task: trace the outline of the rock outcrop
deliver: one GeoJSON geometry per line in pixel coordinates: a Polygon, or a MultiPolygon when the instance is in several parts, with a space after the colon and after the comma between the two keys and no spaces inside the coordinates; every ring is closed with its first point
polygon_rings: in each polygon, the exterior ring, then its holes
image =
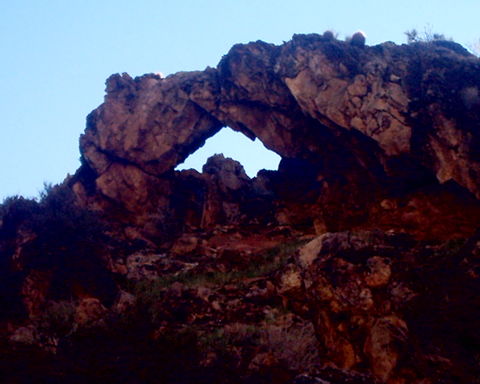
{"type": "Polygon", "coordinates": [[[343,369],[364,370],[371,373],[381,382],[395,383],[440,382],[470,382],[476,377],[471,346],[479,340],[480,334],[475,325],[478,309],[477,305],[480,280],[474,272],[478,262],[475,256],[476,240],[462,247],[454,243],[433,247],[425,247],[415,243],[412,238],[380,232],[343,232],[324,234],[307,244],[299,251],[296,264],[300,274],[303,278],[300,285],[305,291],[296,295],[307,299],[317,334],[325,357],[343,369]]]}
{"type": "MultiPolygon", "coordinates": [[[[106,101],[88,116],[87,129],[81,139],[82,167],[71,183],[82,203],[108,211],[113,207],[137,230],[130,230],[131,236],[151,237],[152,217],[163,224],[174,219],[177,232],[187,225],[214,225],[216,218],[191,222],[179,210],[186,180],[197,184],[197,189],[211,192],[188,196],[189,204],[197,206],[196,216],[205,218],[217,202],[211,191],[208,177],[173,171],[175,167],[223,127],[227,126],[259,140],[283,158],[278,172],[268,177],[270,200],[274,202],[273,219],[283,224],[310,226],[318,232],[359,228],[380,228],[411,232],[422,238],[470,234],[478,223],[480,188],[479,128],[480,120],[480,62],[454,42],[442,41],[398,46],[390,42],[372,47],[348,43],[317,35],[295,35],[291,41],[279,46],[258,42],[234,46],[215,69],[209,68],[202,72],[178,73],[165,78],[155,75],[146,75],[133,79],[128,74],[114,75],[108,79],[106,101]],[[429,231],[434,222],[443,221],[449,221],[434,233],[429,231]],[[432,196],[437,196],[434,209],[430,204],[432,196]]],[[[261,198],[254,187],[248,200],[261,198]]]]}
{"type": "Polygon", "coordinates": [[[234,46],[215,68],[163,77],[150,74],[133,79],[127,74],[110,76],[104,103],[88,116],[86,129],[80,140],[82,166],[60,186],[48,189],[39,201],[13,197],[0,206],[0,376],[12,382],[98,382],[204,383],[385,383],[389,384],[480,383],[480,302],[480,233],[480,61],[454,42],[436,41],[397,46],[391,42],[369,47],[360,33],[347,42],[337,41],[331,32],[321,35],[299,35],[279,46],[258,42],[234,46]],[[194,170],[175,171],[176,167],[225,126],[261,141],[282,157],[278,171],[262,171],[250,179],[239,162],[219,154],[209,158],[201,173],[194,170]]]}

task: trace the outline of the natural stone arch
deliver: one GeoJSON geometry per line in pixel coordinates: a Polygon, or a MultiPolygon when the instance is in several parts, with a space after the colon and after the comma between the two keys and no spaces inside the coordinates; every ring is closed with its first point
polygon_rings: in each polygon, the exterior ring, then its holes
{"type": "MultiPolygon", "coordinates": [[[[256,82],[247,82],[244,74],[258,53],[250,54],[243,52],[246,56],[230,55],[221,62],[218,70],[208,69],[203,72],[178,73],[163,79],[156,75],[147,75],[133,79],[126,74],[112,76],[107,81],[107,95],[103,104],[89,116],[87,131],[80,141],[84,160],[93,170],[96,175],[95,185],[98,192],[110,200],[118,203],[137,216],[139,212],[146,211],[159,206],[166,207],[169,194],[175,183],[168,175],[180,163],[204,144],[205,140],[217,133],[225,125],[252,138],[257,138],[267,147],[285,159],[296,159],[298,165],[304,161],[314,185],[316,179],[324,179],[341,174],[345,180],[341,184],[358,184],[371,177],[369,166],[379,161],[373,156],[377,150],[366,140],[349,132],[329,121],[315,119],[303,112],[284,83],[272,74],[272,65],[268,62],[256,82]],[[355,153],[348,146],[356,146],[355,153]],[[359,140],[365,145],[356,145],[359,140]],[[360,155],[362,162],[357,161],[360,155]]],[[[324,200],[338,193],[335,180],[325,192],[324,200]]]]}
{"type": "Polygon", "coordinates": [[[315,35],[297,36],[281,46],[257,42],[233,47],[216,68],[198,72],[178,73],[164,79],[157,75],[146,75],[133,79],[126,74],[113,76],[108,80],[105,102],[89,116],[86,132],[81,138],[82,167],[74,181],[77,194],[85,204],[101,205],[108,201],[123,207],[136,218],[157,206],[167,212],[173,192],[180,181],[172,170],[225,125],[260,141],[283,158],[279,171],[287,184],[299,165],[308,171],[314,190],[308,200],[319,210],[306,212],[313,216],[321,216],[334,231],[369,220],[369,212],[395,190],[398,196],[428,183],[436,185],[451,180],[480,197],[478,178],[480,166],[475,154],[478,141],[478,113],[454,98],[462,95],[460,87],[456,92],[441,93],[446,86],[465,87],[453,81],[468,72],[473,80],[480,78],[478,60],[444,46],[431,46],[428,51],[419,46],[396,46],[392,44],[361,48],[315,35]],[[429,105],[418,104],[413,100],[431,100],[429,105]],[[359,213],[353,221],[351,213],[359,213]],[[431,74],[444,73],[439,77],[431,74]]]}
{"type": "MultiPolygon", "coordinates": [[[[204,144],[205,140],[217,133],[225,125],[252,138],[257,138],[268,148],[284,158],[298,158],[317,163],[331,161],[332,165],[323,168],[331,168],[336,172],[340,171],[344,162],[349,170],[358,162],[354,157],[363,156],[367,159],[372,152],[370,148],[362,153],[362,146],[357,146],[354,156],[348,147],[356,144],[357,139],[328,119],[315,119],[304,113],[283,81],[273,74],[272,63],[266,63],[253,82],[245,76],[262,52],[250,52],[240,47],[221,61],[218,70],[211,69],[201,72],[178,73],[163,79],[156,75],[147,75],[133,79],[126,74],[111,76],[107,82],[107,95],[104,103],[90,115],[86,132],[81,141],[83,158],[98,175],[103,175],[112,163],[119,162],[135,166],[147,174],[159,176],[170,171],[204,144]],[[337,154],[341,154],[341,159],[336,159],[337,154]]],[[[264,51],[273,50],[271,45],[261,45],[264,51]]],[[[362,158],[362,164],[369,162],[362,158]]]]}

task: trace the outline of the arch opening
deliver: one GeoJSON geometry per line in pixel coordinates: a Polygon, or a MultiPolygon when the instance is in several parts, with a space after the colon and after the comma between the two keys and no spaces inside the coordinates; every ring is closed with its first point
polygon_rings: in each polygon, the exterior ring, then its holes
{"type": "Polygon", "coordinates": [[[179,164],[174,170],[179,170],[194,169],[202,173],[202,166],[206,163],[208,158],[216,154],[222,154],[241,163],[244,168],[247,175],[251,178],[255,177],[260,169],[274,170],[278,170],[279,163],[281,158],[278,154],[266,148],[258,138],[253,141],[243,134],[235,131],[226,126],[213,136],[206,140],[205,144],[190,155],[187,158],[184,162],[179,164]]]}

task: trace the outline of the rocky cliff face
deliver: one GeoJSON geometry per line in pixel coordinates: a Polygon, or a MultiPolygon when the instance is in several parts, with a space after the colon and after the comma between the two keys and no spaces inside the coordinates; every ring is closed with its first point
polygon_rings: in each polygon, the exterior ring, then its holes
{"type": "Polygon", "coordinates": [[[87,127],[80,140],[82,166],[75,175],[36,202],[16,197],[0,207],[0,276],[6,283],[0,287],[0,358],[0,373],[14,382],[30,382],[19,363],[38,375],[40,381],[130,382],[175,383],[181,382],[387,384],[479,383],[480,372],[479,276],[480,160],[480,61],[454,42],[438,41],[398,46],[390,42],[369,48],[360,37],[344,43],[326,35],[297,35],[279,47],[261,42],[234,46],[215,69],[170,75],[166,78],[151,74],[132,79],[127,73],[108,78],[105,102],[88,116],[87,127]],[[260,171],[254,179],[247,177],[240,163],[217,154],[209,159],[201,171],[174,169],[225,126],[259,140],[282,157],[278,171],[260,171]]]}
{"type": "MultiPolygon", "coordinates": [[[[179,227],[213,225],[216,220],[193,220],[179,212],[179,207],[188,204],[177,199],[185,188],[186,179],[197,178],[204,191],[209,189],[205,176],[174,172],[174,168],[219,130],[227,126],[259,140],[283,158],[278,172],[267,176],[270,195],[275,207],[270,220],[284,224],[302,224],[315,228],[317,232],[365,227],[409,231],[421,238],[467,234],[475,225],[480,211],[477,200],[480,196],[479,117],[480,97],[479,93],[480,65],[477,59],[455,43],[442,41],[399,46],[387,43],[372,47],[338,41],[329,36],[299,35],[280,47],[260,42],[234,46],[215,69],[209,68],[202,72],[178,73],[164,79],[156,75],[147,75],[134,79],[125,73],[108,78],[105,102],[88,116],[87,129],[81,139],[82,166],[73,188],[84,203],[106,208],[115,205],[136,227],[135,236],[151,236],[152,232],[144,229],[155,215],[160,222],[173,218],[179,227]],[[433,222],[443,223],[432,230],[433,222]]],[[[189,204],[198,206],[195,216],[204,218],[216,198],[208,194],[188,197],[189,204]]],[[[254,187],[250,198],[260,197],[254,187]]],[[[251,183],[243,176],[244,185],[251,183]]]]}

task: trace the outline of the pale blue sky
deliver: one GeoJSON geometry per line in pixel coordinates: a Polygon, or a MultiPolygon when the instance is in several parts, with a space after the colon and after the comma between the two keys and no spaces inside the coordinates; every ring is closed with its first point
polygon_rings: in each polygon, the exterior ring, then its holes
{"type": "MultiPolygon", "coordinates": [[[[334,29],[343,38],[360,29],[367,33],[367,44],[374,44],[389,40],[399,43],[405,42],[404,31],[414,28],[422,30],[426,27],[444,34],[465,45],[474,43],[480,36],[480,0],[372,1],[254,0],[127,0],[0,0],[0,117],[0,199],[12,194],[37,195],[44,182],[61,182],[67,173],[74,173],[79,165],[78,137],[84,130],[86,115],[101,103],[104,95],[104,81],[112,73],[127,72],[134,76],[150,72],[172,73],[187,70],[200,70],[208,66],[215,66],[232,45],[260,39],[279,44],[290,39],[293,33],[321,33],[327,29],[334,29]]],[[[251,174],[253,165],[262,163],[262,157],[252,155],[252,150],[246,147],[244,160],[237,155],[251,174]]],[[[221,143],[209,151],[230,154],[227,147],[228,141],[235,141],[235,147],[240,148],[240,140],[227,139],[227,144],[221,143]]]]}

